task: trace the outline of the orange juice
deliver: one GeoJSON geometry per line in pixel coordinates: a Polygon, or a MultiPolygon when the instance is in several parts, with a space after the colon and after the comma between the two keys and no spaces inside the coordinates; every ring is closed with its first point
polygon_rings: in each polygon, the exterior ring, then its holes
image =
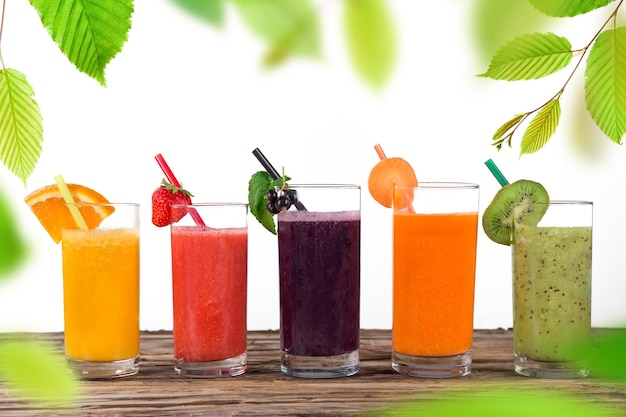
{"type": "Polygon", "coordinates": [[[394,225],[393,322],[392,343],[394,352],[406,355],[426,357],[440,357],[457,355],[469,351],[472,344],[474,290],[478,212],[425,214],[406,211],[394,213],[394,225]]]}
{"type": "Polygon", "coordinates": [[[136,229],[117,228],[97,230],[63,230],[62,239],[62,255],[64,288],[65,346],[66,356],[75,361],[85,361],[100,362],[124,360],[137,357],[139,353],[139,235],[136,229]]]}

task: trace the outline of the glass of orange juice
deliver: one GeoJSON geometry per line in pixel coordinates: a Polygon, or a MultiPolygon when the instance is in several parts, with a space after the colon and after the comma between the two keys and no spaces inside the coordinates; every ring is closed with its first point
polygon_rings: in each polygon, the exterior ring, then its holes
{"type": "Polygon", "coordinates": [[[62,262],[63,270],[65,353],[69,367],[81,378],[111,378],[132,375],[138,372],[140,351],[139,318],[139,205],[132,203],[75,203],[81,210],[114,210],[96,229],[82,230],[72,226],[62,225],[62,262]]]}
{"type": "Polygon", "coordinates": [[[420,182],[417,187],[395,187],[393,202],[393,316],[392,339],[392,368],[399,373],[416,377],[445,378],[467,375],[471,369],[471,352],[473,336],[473,321],[479,186],[471,183],[436,183],[420,182]]]}

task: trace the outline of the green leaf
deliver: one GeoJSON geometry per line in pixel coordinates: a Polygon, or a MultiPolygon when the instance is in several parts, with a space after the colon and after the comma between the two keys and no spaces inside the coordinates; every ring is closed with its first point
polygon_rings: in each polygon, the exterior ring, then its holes
{"type": "Polygon", "coordinates": [[[569,40],[551,33],[536,33],[522,35],[507,43],[494,54],[487,71],[479,76],[500,80],[514,81],[519,80],[527,80],[541,78],[554,73],[566,67],[571,61],[573,55],[569,40]]]}
{"type": "Polygon", "coordinates": [[[614,1],[614,0],[545,0],[529,0],[531,4],[543,13],[549,16],[556,17],[570,17],[583,14],[602,7],[605,6],[614,1]]]}
{"type": "Polygon", "coordinates": [[[501,417],[529,417],[616,417],[624,413],[616,408],[596,403],[582,403],[578,397],[581,394],[560,392],[554,389],[516,387],[477,388],[461,393],[451,393],[443,399],[424,399],[414,400],[405,404],[394,405],[383,415],[392,415],[398,417],[456,417],[460,416],[501,417]]]}
{"type": "Polygon", "coordinates": [[[8,276],[17,267],[22,264],[26,258],[27,252],[25,241],[19,231],[18,224],[8,201],[0,188],[0,280],[8,276]]]}
{"type": "Polygon", "coordinates": [[[475,45],[482,61],[486,60],[488,65],[490,56],[506,41],[524,33],[543,31],[553,20],[530,5],[528,0],[475,0],[470,21],[475,45]]]}
{"type": "Polygon", "coordinates": [[[623,135],[626,131],[626,53],[626,27],[619,27],[612,30],[607,30],[601,33],[594,43],[588,57],[585,75],[585,98],[588,111],[599,128],[614,142],[621,144],[623,135]]]}
{"type": "Polygon", "coordinates": [[[264,64],[271,66],[283,61],[287,56],[296,55],[310,57],[318,57],[320,53],[320,31],[317,13],[310,0],[233,0],[241,16],[250,29],[270,45],[269,49],[264,58],[264,64]]]}
{"type": "Polygon", "coordinates": [[[559,122],[561,111],[559,99],[553,99],[541,108],[541,109],[530,123],[522,138],[521,147],[521,154],[527,154],[539,151],[548,141],[554,133],[559,122]]]}
{"type": "Polygon", "coordinates": [[[264,197],[266,192],[272,187],[273,180],[267,172],[263,171],[255,172],[249,181],[248,190],[248,199],[250,210],[257,220],[268,230],[272,233],[276,234],[276,228],[273,216],[268,211],[266,208],[267,201],[264,197]]]}
{"type": "Polygon", "coordinates": [[[506,122],[497,129],[493,136],[494,141],[502,139],[503,135],[507,134],[508,131],[520,123],[524,118],[527,114],[521,114],[513,117],[513,118],[506,122]]]}
{"type": "Polygon", "coordinates": [[[223,0],[170,0],[192,15],[210,24],[217,26],[221,25],[224,19],[224,9],[223,0]]]}
{"type": "Polygon", "coordinates": [[[22,73],[12,69],[0,70],[0,159],[8,169],[25,183],[28,177],[32,174],[41,154],[43,138],[43,131],[42,118],[38,104],[34,99],[34,91],[22,73]]]}
{"type": "Polygon", "coordinates": [[[0,378],[12,389],[29,400],[33,400],[51,406],[67,406],[79,395],[79,383],[67,370],[63,355],[55,351],[52,346],[34,340],[20,339],[4,339],[0,345],[0,378]]]}
{"type": "Polygon", "coordinates": [[[392,16],[385,0],[352,0],[343,2],[345,6],[345,13],[344,20],[346,36],[351,58],[358,74],[372,86],[378,88],[383,86],[388,79],[395,64],[397,45],[395,29],[392,16]]]}
{"type": "Polygon", "coordinates": [[[133,0],[30,0],[31,5],[38,11],[43,25],[48,31],[61,50],[78,69],[96,80],[102,85],[106,85],[104,72],[107,65],[116,54],[120,52],[127,39],[131,24],[131,16],[134,10],[133,0]]]}

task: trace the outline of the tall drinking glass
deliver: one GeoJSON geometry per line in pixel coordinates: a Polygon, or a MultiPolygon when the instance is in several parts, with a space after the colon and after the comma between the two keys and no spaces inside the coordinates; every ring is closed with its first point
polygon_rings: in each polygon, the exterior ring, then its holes
{"type": "Polygon", "coordinates": [[[329,378],[353,375],[358,372],[359,356],[360,260],[360,187],[356,185],[291,185],[290,189],[296,190],[302,206],[278,214],[279,275],[280,281],[280,323],[281,369],[287,375],[308,378],[329,378]]]}
{"type": "Polygon", "coordinates": [[[422,182],[416,187],[395,187],[393,203],[393,299],[392,368],[402,374],[419,377],[442,378],[464,376],[471,371],[471,352],[473,337],[474,294],[479,192],[479,185],[466,183],[432,183],[422,182]]]}
{"type": "Polygon", "coordinates": [[[193,210],[206,226],[196,224],[189,212],[180,221],[170,224],[173,291],[173,328],[175,372],[184,376],[202,378],[243,375],[247,367],[247,260],[248,252],[247,203],[209,203],[208,204],[172,205],[172,212],[193,210]]]}
{"type": "Polygon", "coordinates": [[[79,376],[85,378],[110,378],[131,375],[138,372],[140,349],[139,320],[139,205],[118,203],[103,204],[75,203],[82,211],[115,209],[95,230],[79,230],[62,224],[62,255],[64,298],[64,321],[65,353],[69,367],[79,376]]]}
{"type": "Polygon", "coordinates": [[[585,377],[589,372],[584,362],[584,355],[590,342],[591,320],[592,223],[593,219],[593,203],[584,201],[552,201],[547,204],[525,204],[525,210],[546,212],[537,226],[515,225],[512,248],[513,266],[513,295],[515,371],[522,375],[544,378],[566,378],[585,377]]]}

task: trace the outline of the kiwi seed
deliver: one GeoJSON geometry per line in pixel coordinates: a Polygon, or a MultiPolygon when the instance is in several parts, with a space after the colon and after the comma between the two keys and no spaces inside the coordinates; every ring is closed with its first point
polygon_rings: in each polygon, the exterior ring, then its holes
{"type": "Polygon", "coordinates": [[[532,226],[537,225],[547,210],[547,204],[538,206],[528,206],[533,203],[549,203],[549,197],[545,188],[537,182],[522,179],[503,187],[497,192],[492,201],[483,214],[482,222],[484,231],[490,239],[499,244],[508,245],[512,244],[512,235],[514,224],[522,224],[532,226]]]}

